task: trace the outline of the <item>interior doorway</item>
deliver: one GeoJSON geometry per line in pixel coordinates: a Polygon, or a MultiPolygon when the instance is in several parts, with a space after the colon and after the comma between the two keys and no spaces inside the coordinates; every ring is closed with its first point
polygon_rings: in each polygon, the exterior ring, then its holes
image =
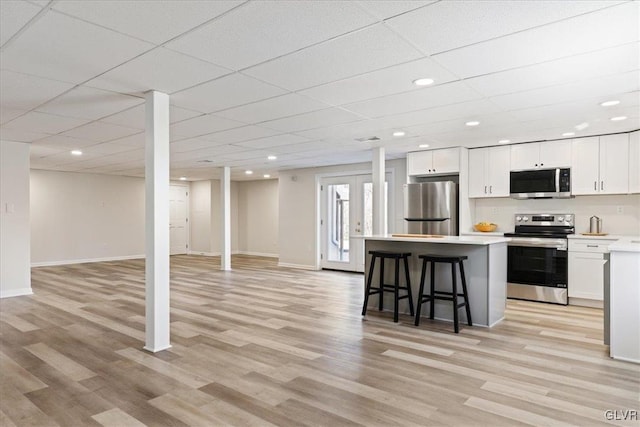
{"type": "MultiPolygon", "coordinates": [[[[358,272],[364,272],[365,255],[364,250],[364,237],[373,235],[373,187],[371,174],[359,174],[342,176],[322,178],[320,182],[321,200],[320,230],[321,234],[321,268],[330,269],[358,272]]],[[[387,212],[387,225],[393,222],[393,211],[390,207],[388,201],[391,197],[389,191],[392,174],[387,172],[385,179],[385,208],[387,212]]]]}
{"type": "Polygon", "coordinates": [[[189,187],[184,185],[171,184],[170,189],[170,255],[185,254],[189,251],[189,247],[188,198],[189,187]]]}

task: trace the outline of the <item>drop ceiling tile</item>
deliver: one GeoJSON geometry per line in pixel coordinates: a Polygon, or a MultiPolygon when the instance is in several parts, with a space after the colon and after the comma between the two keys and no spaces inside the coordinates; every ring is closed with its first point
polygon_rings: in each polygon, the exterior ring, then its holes
{"type": "Polygon", "coordinates": [[[3,108],[26,110],[30,110],[73,88],[73,84],[61,82],[20,73],[16,73],[2,68],[0,82],[0,103],[3,108]]]}
{"type": "Polygon", "coordinates": [[[41,8],[35,5],[22,1],[5,1],[0,1],[0,46],[2,46],[37,14],[41,11],[41,8]]]}
{"type": "Polygon", "coordinates": [[[0,53],[0,58],[3,68],[10,70],[73,83],[81,83],[122,63],[150,49],[153,45],[123,35],[55,12],[48,12],[0,53]]]}
{"type": "Polygon", "coordinates": [[[367,0],[365,1],[357,1],[363,8],[380,20],[386,20],[392,17],[420,8],[429,4],[434,3],[434,1],[403,0],[367,0]]]}
{"type": "Polygon", "coordinates": [[[263,127],[250,125],[245,127],[237,128],[201,136],[200,139],[215,142],[229,144],[260,138],[266,137],[279,134],[280,132],[269,129],[263,127]]]}
{"type": "Polygon", "coordinates": [[[113,144],[108,142],[106,143],[102,143],[96,144],[89,146],[83,147],[83,154],[86,153],[105,155],[108,155],[130,151],[139,148],[139,147],[120,145],[122,144],[113,144]]]}
{"type": "Polygon", "coordinates": [[[480,98],[480,95],[475,92],[462,82],[452,82],[447,84],[421,89],[414,89],[413,91],[396,94],[352,104],[344,106],[345,109],[369,117],[382,117],[388,115],[452,104],[468,101],[480,98]]]}
{"type": "Polygon", "coordinates": [[[141,94],[151,89],[170,94],[216,78],[231,72],[232,71],[183,54],[159,47],[113,69],[86,83],[89,86],[119,92],[141,94]]]}
{"type": "Polygon", "coordinates": [[[171,98],[171,103],[180,107],[202,112],[208,113],[234,107],[284,94],[287,91],[239,73],[235,73],[173,94],[171,98]]]}
{"type": "Polygon", "coordinates": [[[366,13],[354,3],[349,1],[267,2],[261,1],[248,3],[230,13],[167,44],[167,47],[230,68],[237,70],[280,56],[374,23],[375,19],[366,13]]]}
{"type": "Polygon", "coordinates": [[[239,122],[220,117],[213,115],[203,115],[172,124],[170,128],[172,136],[179,138],[189,138],[238,127],[244,126],[244,124],[239,122]]]}
{"type": "Polygon", "coordinates": [[[416,59],[422,56],[416,49],[383,25],[379,24],[331,40],[276,59],[248,69],[243,72],[262,80],[292,90],[299,90],[387,67],[416,59]]]}
{"type": "Polygon", "coordinates": [[[270,150],[276,153],[291,154],[302,153],[307,152],[313,150],[328,150],[337,148],[333,147],[325,141],[311,141],[307,142],[303,142],[287,145],[283,145],[270,148],[270,150]]]}
{"type": "Polygon", "coordinates": [[[230,119],[253,124],[275,119],[327,108],[326,104],[298,94],[292,93],[249,104],[231,109],[218,112],[217,115],[230,119]]]}
{"type": "Polygon", "coordinates": [[[80,18],[137,38],[158,44],[163,43],[199,25],[224,13],[242,3],[241,1],[151,1],[127,0],[114,2],[110,0],[101,1],[95,0],[89,2],[60,0],[54,3],[54,9],[80,18]]]}
{"type": "Polygon", "coordinates": [[[87,87],[79,86],[59,97],[39,107],[38,111],[65,116],[96,120],[139,104],[143,103],[145,99],[87,87]]]}
{"type": "Polygon", "coordinates": [[[171,141],[170,148],[171,153],[178,153],[196,150],[207,148],[211,148],[218,145],[223,145],[223,143],[218,143],[210,141],[203,140],[195,138],[191,138],[178,141],[172,142],[171,141]]]}
{"type": "Polygon", "coordinates": [[[284,132],[294,132],[323,127],[362,120],[360,116],[339,108],[331,108],[317,111],[316,111],[261,123],[262,126],[284,132]]]}
{"type": "Polygon", "coordinates": [[[0,107],[0,124],[3,124],[8,122],[26,113],[28,111],[23,110],[11,109],[0,107]]]}
{"type": "Polygon", "coordinates": [[[56,134],[85,124],[90,120],[66,117],[54,115],[32,111],[5,124],[4,127],[8,129],[12,129],[37,132],[51,134],[56,134]]]}
{"type": "Polygon", "coordinates": [[[587,53],[529,66],[467,79],[465,82],[480,93],[486,96],[492,96],[511,93],[560,84],[567,83],[640,69],[640,44],[635,42],[611,48],[587,53]]]}
{"type": "Polygon", "coordinates": [[[560,22],[539,27],[433,56],[433,58],[445,67],[463,78],[467,78],[515,68],[612,47],[619,45],[638,41],[638,30],[639,2],[629,2],[624,4],[579,16],[560,22]]]}
{"type": "Polygon", "coordinates": [[[613,93],[620,93],[636,91],[640,89],[640,71],[631,72],[560,85],[492,97],[491,101],[506,110],[513,110],[583,99],[604,96],[613,93]]]}
{"type": "Polygon", "coordinates": [[[27,131],[12,129],[8,129],[4,127],[0,127],[0,140],[19,142],[31,142],[48,136],[47,134],[27,131]]]}
{"type": "Polygon", "coordinates": [[[67,151],[74,149],[81,148],[95,144],[95,142],[89,140],[60,135],[54,135],[44,138],[40,139],[32,143],[33,146],[41,146],[52,147],[66,150],[67,151]]]}
{"type": "Polygon", "coordinates": [[[132,128],[96,121],[91,123],[81,126],[63,133],[62,135],[77,138],[84,139],[96,142],[103,142],[117,139],[139,133],[139,129],[132,128]]]}
{"type": "MultiPolygon", "coordinates": [[[[131,108],[101,119],[100,121],[139,129],[145,129],[145,105],[143,104],[138,106],[131,108]]],[[[202,115],[202,113],[189,110],[177,107],[171,105],[169,114],[171,123],[179,122],[191,118],[202,115]]]]}
{"type": "Polygon", "coordinates": [[[426,54],[434,54],[492,39],[568,18],[612,5],[612,1],[592,1],[588,2],[576,1],[522,1],[512,2],[484,0],[463,2],[451,1],[443,1],[388,20],[387,24],[415,44],[426,54]]]}
{"type": "Polygon", "coordinates": [[[270,148],[284,145],[288,145],[303,142],[308,142],[309,139],[301,136],[289,134],[284,134],[264,138],[254,139],[253,140],[235,143],[234,145],[258,149],[270,149],[270,148]]]}
{"type": "Polygon", "coordinates": [[[145,136],[145,132],[140,132],[140,133],[128,136],[114,140],[110,141],[109,144],[113,144],[122,145],[139,148],[140,147],[144,147],[146,142],[145,136]]]}
{"type": "Polygon", "coordinates": [[[44,166],[52,162],[45,161],[41,161],[41,158],[55,154],[59,153],[64,149],[54,147],[50,147],[42,145],[36,145],[32,144],[30,148],[30,167],[32,168],[35,166],[44,166]]]}
{"type": "Polygon", "coordinates": [[[456,76],[440,66],[434,61],[428,58],[423,58],[418,60],[394,66],[349,78],[318,86],[300,92],[300,93],[325,102],[332,105],[341,105],[398,93],[415,90],[416,86],[412,82],[419,78],[432,78],[437,85],[457,80],[456,76]]]}

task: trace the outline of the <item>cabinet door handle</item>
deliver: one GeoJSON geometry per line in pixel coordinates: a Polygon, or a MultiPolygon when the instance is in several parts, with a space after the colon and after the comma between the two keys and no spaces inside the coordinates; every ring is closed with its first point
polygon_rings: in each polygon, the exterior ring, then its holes
{"type": "Polygon", "coordinates": [[[604,190],[604,181],[601,181],[601,190],[604,190]]]}
{"type": "Polygon", "coordinates": [[[592,248],[597,248],[600,246],[598,245],[591,245],[587,244],[586,246],[592,248]]]}
{"type": "Polygon", "coordinates": [[[594,190],[598,191],[597,190],[597,181],[594,181],[594,190]]]}
{"type": "Polygon", "coordinates": [[[490,194],[492,194],[492,184],[491,186],[490,184],[489,189],[490,194]]]}
{"type": "Polygon", "coordinates": [[[484,193],[487,194],[487,187],[485,184],[484,189],[484,193]]]}

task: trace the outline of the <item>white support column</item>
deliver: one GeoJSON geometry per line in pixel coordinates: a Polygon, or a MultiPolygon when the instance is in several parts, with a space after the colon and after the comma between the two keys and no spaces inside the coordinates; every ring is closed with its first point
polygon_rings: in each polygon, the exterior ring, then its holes
{"type": "Polygon", "coordinates": [[[386,203],[385,199],[386,195],[385,190],[385,147],[377,147],[373,149],[372,170],[373,198],[373,234],[387,234],[387,212],[385,208],[386,203]]]}
{"type": "Polygon", "coordinates": [[[221,270],[231,270],[231,207],[230,196],[231,190],[230,185],[231,181],[230,176],[230,167],[223,167],[220,183],[221,187],[220,195],[221,193],[221,235],[222,239],[221,244],[221,270]]]}
{"type": "Polygon", "coordinates": [[[169,229],[169,187],[170,183],[169,168],[169,95],[159,92],[151,91],[146,93],[146,108],[145,183],[146,211],[145,217],[146,269],[146,288],[145,292],[146,308],[145,351],[156,352],[170,348],[170,335],[169,256],[170,252],[169,229]]]}

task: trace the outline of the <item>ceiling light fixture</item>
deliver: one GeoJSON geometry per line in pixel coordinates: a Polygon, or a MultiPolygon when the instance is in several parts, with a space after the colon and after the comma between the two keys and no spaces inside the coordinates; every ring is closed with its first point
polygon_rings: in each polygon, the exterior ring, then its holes
{"type": "Polygon", "coordinates": [[[270,174],[265,174],[264,173],[263,178],[270,178],[270,174]]]}
{"type": "Polygon", "coordinates": [[[587,128],[589,125],[586,121],[575,126],[575,129],[581,131],[587,128]]]}
{"type": "Polygon", "coordinates": [[[501,139],[503,140],[499,140],[498,143],[501,144],[506,144],[511,142],[511,140],[507,139],[501,139]]]}
{"type": "Polygon", "coordinates": [[[179,180],[184,181],[187,179],[186,177],[182,176],[179,178],[179,180]]]}
{"type": "Polygon", "coordinates": [[[394,131],[392,135],[396,137],[401,137],[406,135],[407,134],[403,131],[394,131]]]}
{"type": "Polygon", "coordinates": [[[566,132],[561,135],[566,137],[569,136],[574,136],[575,134],[575,132],[566,132]]]}
{"type": "Polygon", "coordinates": [[[75,156],[79,156],[83,154],[82,151],[78,150],[73,150],[72,149],[71,154],[75,156]]]}
{"type": "Polygon", "coordinates": [[[622,121],[627,119],[627,116],[615,116],[617,117],[613,117],[609,120],[614,121],[622,121]]]}
{"type": "Polygon", "coordinates": [[[465,123],[466,126],[477,126],[481,123],[478,121],[470,121],[465,123]]]}
{"type": "Polygon", "coordinates": [[[428,148],[429,146],[429,144],[421,144],[420,143],[419,148],[428,148]]]}
{"type": "Polygon", "coordinates": [[[607,101],[600,103],[600,106],[605,107],[614,106],[619,104],[621,102],[618,100],[610,100],[608,101],[607,101]]]}
{"type": "Polygon", "coordinates": [[[271,155],[267,156],[267,159],[270,160],[276,160],[277,158],[278,157],[274,155],[271,155]]]}
{"type": "Polygon", "coordinates": [[[250,175],[254,173],[253,172],[252,170],[246,170],[245,173],[246,175],[250,175]]]}
{"type": "Polygon", "coordinates": [[[430,85],[434,83],[434,80],[429,78],[418,78],[420,79],[413,80],[413,82],[412,83],[417,86],[426,86],[430,85]]]}

